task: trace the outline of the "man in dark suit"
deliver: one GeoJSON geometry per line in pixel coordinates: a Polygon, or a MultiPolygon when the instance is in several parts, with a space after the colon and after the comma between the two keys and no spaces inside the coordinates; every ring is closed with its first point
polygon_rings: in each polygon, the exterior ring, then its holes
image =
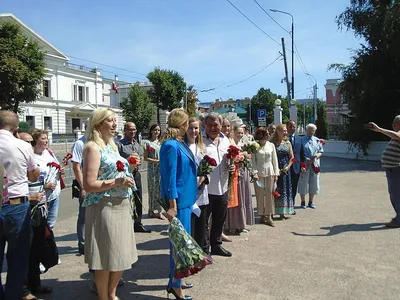
{"type": "MultiPolygon", "coordinates": [[[[290,142],[292,146],[294,158],[296,159],[296,162],[292,164],[291,168],[290,168],[292,187],[293,201],[295,205],[295,200],[297,192],[297,188],[300,175],[300,159],[301,153],[300,155],[301,149],[301,137],[295,135],[296,131],[296,122],[293,120],[289,120],[286,124],[288,137],[290,142]]],[[[296,212],[292,213],[296,215],[296,212]]]]}

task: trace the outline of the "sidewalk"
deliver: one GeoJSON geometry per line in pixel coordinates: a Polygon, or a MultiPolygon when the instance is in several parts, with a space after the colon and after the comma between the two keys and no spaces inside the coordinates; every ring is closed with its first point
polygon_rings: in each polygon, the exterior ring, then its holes
{"type": "MultiPolygon", "coordinates": [[[[258,224],[252,226],[250,232],[233,238],[233,243],[224,243],[225,247],[233,252],[233,258],[214,257],[215,263],[186,281],[195,284],[194,288],[185,291],[196,299],[225,299],[229,300],[240,299],[327,299],[331,300],[338,299],[399,299],[400,289],[398,282],[400,263],[398,258],[400,229],[387,229],[382,225],[394,215],[388,196],[385,176],[377,163],[352,161],[328,158],[322,158],[321,193],[316,199],[317,210],[298,210],[296,215],[285,221],[276,220],[276,228],[258,224]]],[[[125,285],[118,290],[118,296],[124,299],[166,299],[165,287],[167,282],[169,261],[168,251],[167,222],[145,218],[144,224],[154,231],[150,234],[136,234],[139,260],[132,269],[124,273],[125,285]]],[[[42,276],[44,284],[51,285],[54,290],[53,294],[42,299],[70,300],[97,299],[90,291],[90,278],[82,256],[77,256],[76,227],[76,213],[59,219],[56,225],[56,233],[62,264],[55,267],[42,276]]],[[[70,197],[61,201],[71,201],[70,197]]]]}

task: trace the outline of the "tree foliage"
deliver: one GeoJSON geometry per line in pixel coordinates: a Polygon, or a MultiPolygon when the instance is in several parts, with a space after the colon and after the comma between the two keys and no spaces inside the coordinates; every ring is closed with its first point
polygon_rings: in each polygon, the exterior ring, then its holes
{"type": "Polygon", "coordinates": [[[369,141],[382,139],[384,135],[379,135],[371,131],[363,129],[363,124],[373,121],[384,127],[389,128],[395,115],[400,113],[400,24],[400,5],[398,0],[350,0],[350,6],[341,14],[336,19],[339,28],[354,31],[354,35],[363,39],[360,49],[354,50],[351,64],[347,66],[336,64],[330,66],[342,73],[343,79],[339,87],[341,93],[351,112],[351,116],[346,136],[351,143],[365,151],[369,141]]]}
{"type": "Polygon", "coordinates": [[[301,128],[305,129],[305,126],[311,122],[312,122],[314,112],[313,105],[310,105],[312,100],[310,100],[310,103],[302,104],[304,103],[296,103],[297,109],[297,125],[303,127],[301,128]]]}
{"type": "Polygon", "coordinates": [[[273,123],[274,119],[274,115],[275,99],[282,99],[282,105],[281,106],[283,110],[283,121],[284,123],[289,120],[289,115],[288,104],[287,100],[276,94],[271,92],[270,89],[260,88],[257,93],[257,94],[252,97],[251,102],[251,118],[255,124],[255,126],[259,126],[258,121],[257,111],[260,109],[266,109],[266,125],[273,123]]]}
{"type": "Polygon", "coordinates": [[[138,132],[143,132],[143,130],[148,129],[154,112],[155,111],[155,107],[153,103],[151,103],[150,98],[147,92],[136,83],[135,85],[131,86],[128,96],[123,98],[120,104],[123,111],[124,118],[128,121],[134,122],[137,128],[138,132]]]}
{"type": "Polygon", "coordinates": [[[35,101],[41,94],[42,81],[45,74],[45,64],[44,60],[45,54],[40,48],[39,44],[35,41],[32,41],[25,36],[19,26],[11,22],[5,22],[0,24],[0,105],[2,110],[11,110],[18,113],[20,103],[24,102],[29,103],[35,101]]]}
{"type": "Polygon", "coordinates": [[[192,117],[196,116],[196,111],[198,99],[198,94],[196,89],[194,89],[193,85],[190,85],[187,90],[187,111],[190,117],[192,117]]]}
{"type": "Polygon", "coordinates": [[[157,119],[160,124],[160,109],[165,110],[173,110],[171,109],[182,107],[182,102],[185,92],[186,83],[183,78],[178,72],[171,70],[163,70],[159,68],[155,68],[152,72],[148,73],[147,78],[152,83],[153,87],[148,93],[149,93],[151,101],[156,105],[157,109],[157,119]]]}
{"type": "Polygon", "coordinates": [[[328,125],[326,115],[326,103],[320,100],[317,100],[317,120],[315,125],[317,126],[317,136],[320,138],[327,139],[328,137],[328,125]]]}

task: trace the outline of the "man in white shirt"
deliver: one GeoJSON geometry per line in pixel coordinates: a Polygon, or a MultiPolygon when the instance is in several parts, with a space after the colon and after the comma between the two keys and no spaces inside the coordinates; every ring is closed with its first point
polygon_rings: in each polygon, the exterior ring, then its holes
{"type": "Polygon", "coordinates": [[[18,116],[14,113],[10,111],[0,111],[0,165],[4,166],[7,176],[8,184],[7,188],[9,197],[2,200],[2,209],[0,213],[0,265],[3,264],[5,245],[8,244],[7,249],[7,261],[8,269],[5,290],[0,287],[0,299],[21,299],[23,296],[23,287],[28,268],[30,245],[30,207],[28,199],[29,191],[28,184],[28,180],[34,182],[38,180],[40,171],[37,166],[31,144],[14,137],[18,129],[18,116]]]}
{"type": "Polygon", "coordinates": [[[205,154],[215,159],[217,163],[215,170],[210,175],[210,182],[208,186],[209,200],[209,204],[207,208],[207,219],[208,221],[211,214],[212,218],[211,231],[207,223],[206,228],[206,237],[210,236],[206,243],[206,247],[205,251],[208,252],[211,245],[211,254],[231,257],[232,253],[222,247],[222,238],[223,226],[226,220],[228,200],[228,182],[229,172],[234,172],[234,166],[230,167],[226,158],[226,154],[230,144],[229,139],[221,133],[222,125],[222,118],[218,114],[210,113],[204,118],[205,131],[203,140],[205,145],[205,154]]]}
{"type": "Polygon", "coordinates": [[[84,237],[85,227],[85,207],[82,207],[82,204],[85,198],[86,193],[83,189],[83,179],[82,170],[83,166],[82,161],[83,160],[82,155],[85,141],[87,137],[83,136],[73,144],[72,151],[72,159],[71,157],[72,166],[75,177],[72,187],[72,198],[79,198],[79,209],[77,223],[78,250],[81,255],[85,254],[84,253],[84,245],[85,241],[84,237]]]}

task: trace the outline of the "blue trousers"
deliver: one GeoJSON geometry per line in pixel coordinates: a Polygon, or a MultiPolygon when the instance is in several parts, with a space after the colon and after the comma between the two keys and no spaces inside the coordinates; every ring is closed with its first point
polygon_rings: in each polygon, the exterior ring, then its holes
{"type": "Polygon", "coordinates": [[[0,277],[0,300],[8,300],[21,299],[23,296],[23,288],[27,273],[29,260],[30,248],[30,236],[31,232],[30,215],[30,206],[28,201],[17,205],[7,205],[3,206],[0,215],[0,266],[3,265],[5,247],[7,242],[8,246],[6,257],[8,268],[5,290],[3,290],[0,277]]]}
{"type": "MultiPolygon", "coordinates": [[[[177,215],[176,217],[180,220],[186,230],[190,235],[191,231],[191,215],[192,213],[190,208],[184,208],[186,209],[182,209],[178,210],[177,215]]],[[[170,242],[170,273],[168,287],[176,288],[180,288],[182,283],[182,280],[174,277],[175,263],[172,254],[172,245],[170,242]]]]}
{"type": "Polygon", "coordinates": [[[48,219],[47,221],[52,231],[55,225],[58,214],[59,206],[59,197],[57,197],[57,198],[48,202],[48,219]]]}
{"type": "Polygon", "coordinates": [[[392,205],[396,213],[396,217],[392,219],[398,224],[400,224],[400,167],[396,167],[398,168],[386,169],[386,174],[388,185],[388,189],[392,205]]]}

